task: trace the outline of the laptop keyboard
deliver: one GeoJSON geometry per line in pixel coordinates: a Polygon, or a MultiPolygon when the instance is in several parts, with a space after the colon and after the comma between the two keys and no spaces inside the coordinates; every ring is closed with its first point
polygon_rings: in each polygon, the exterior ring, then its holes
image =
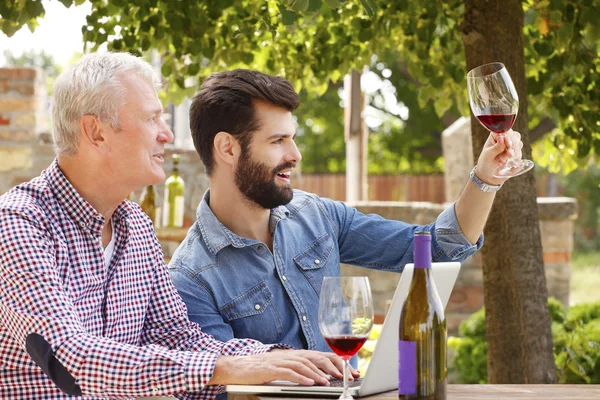
{"type": "MultiPolygon", "coordinates": [[[[343,387],[343,379],[335,378],[331,378],[330,381],[330,387],[343,387]]],[[[351,388],[359,386],[362,384],[362,377],[361,377],[357,379],[356,378],[352,381],[348,381],[348,387],[351,388]]]]}

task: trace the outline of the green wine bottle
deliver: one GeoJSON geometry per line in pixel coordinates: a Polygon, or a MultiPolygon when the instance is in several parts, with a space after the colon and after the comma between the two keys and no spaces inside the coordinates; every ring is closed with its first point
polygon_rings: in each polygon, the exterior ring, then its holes
{"type": "Polygon", "coordinates": [[[400,400],[445,400],[447,383],[447,331],[443,305],[438,294],[431,272],[431,237],[429,233],[415,233],[414,242],[414,270],[409,292],[402,308],[399,327],[399,380],[398,391],[400,400]]]}
{"type": "Polygon", "coordinates": [[[156,219],[156,211],[155,196],[153,186],[149,184],[143,191],[140,200],[140,205],[142,209],[150,218],[155,226],[157,222],[156,219]]]}
{"type": "Polygon", "coordinates": [[[162,213],[163,213],[163,227],[182,227],[184,218],[184,181],[179,175],[179,156],[175,154],[173,156],[173,172],[165,182],[164,201],[162,213]]]}

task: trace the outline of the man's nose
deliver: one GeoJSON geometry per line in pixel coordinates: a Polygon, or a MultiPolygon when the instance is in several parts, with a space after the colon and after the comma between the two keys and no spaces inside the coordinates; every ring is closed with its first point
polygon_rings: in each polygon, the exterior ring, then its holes
{"type": "Polygon", "coordinates": [[[168,143],[172,143],[174,139],[174,135],[170,128],[162,118],[161,119],[161,132],[159,136],[159,140],[162,142],[168,143]]]}
{"type": "Polygon", "coordinates": [[[298,162],[301,161],[302,157],[302,156],[295,142],[292,142],[292,146],[289,157],[290,157],[290,161],[298,162]]]}

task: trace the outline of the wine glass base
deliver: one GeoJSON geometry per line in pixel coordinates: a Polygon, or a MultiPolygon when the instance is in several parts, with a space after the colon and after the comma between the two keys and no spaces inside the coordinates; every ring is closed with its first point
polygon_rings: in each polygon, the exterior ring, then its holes
{"type": "Polygon", "coordinates": [[[337,399],[340,400],[354,400],[353,396],[349,394],[343,394],[337,399]]]}
{"type": "Polygon", "coordinates": [[[534,163],[529,160],[521,160],[517,161],[510,161],[505,165],[497,169],[494,174],[494,177],[499,178],[506,178],[515,177],[523,174],[529,171],[534,167],[534,163]]]}

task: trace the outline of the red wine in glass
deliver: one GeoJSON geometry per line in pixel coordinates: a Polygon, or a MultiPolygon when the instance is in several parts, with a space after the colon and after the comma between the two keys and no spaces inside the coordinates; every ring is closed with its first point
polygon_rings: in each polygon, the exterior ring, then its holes
{"type": "MultiPolygon", "coordinates": [[[[467,83],[470,105],[473,113],[487,130],[493,133],[494,139],[503,135],[510,130],[515,120],[519,105],[518,95],[516,89],[508,72],[502,63],[496,62],[476,67],[467,73],[467,83]]],[[[516,160],[511,157],[507,160],[506,164],[500,167],[495,171],[494,176],[498,178],[506,178],[520,175],[532,169],[534,165],[531,160],[516,160]]]]}
{"type": "Polygon", "coordinates": [[[321,334],[332,350],[344,360],[343,377],[343,392],[338,400],[354,400],[348,390],[348,371],[350,358],[356,354],[366,341],[373,325],[373,308],[372,297],[368,277],[349,276],[341,277],[330,277],[324,277],[321,288],[319,302],[318,324],[321,334]]]}
{"type": "Polygon", "coordinates": [[[516,118],[516,114],[492,114],[490,115],[478,115],[477,117],[481,124],[488,129],[488,130],[497,134],[503,134],[510,130],[516,118]]]}
{"type": "Polygon", "coordinates": [[[323,337],[332,350],[339,356],[344,359],[349,359],[356,354],[367,340],[367,336],[342,335],[338,336],[329,336],[323,337]]]}

